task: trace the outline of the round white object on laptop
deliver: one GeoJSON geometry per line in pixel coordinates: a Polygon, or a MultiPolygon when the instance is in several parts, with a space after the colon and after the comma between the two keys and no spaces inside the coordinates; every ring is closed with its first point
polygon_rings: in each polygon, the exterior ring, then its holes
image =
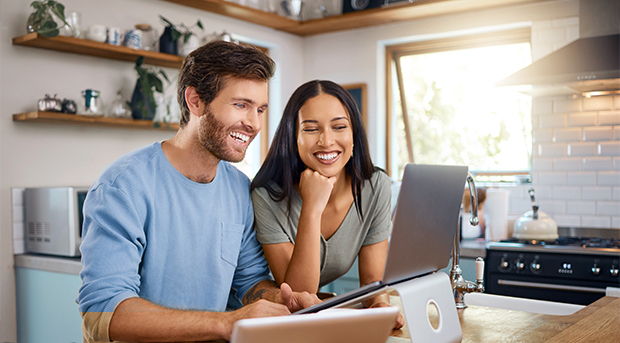
{"type": "Polygon", "coordinates": [[[558,238],[558,231],[556,222],[552,219],[544,212],[538,210],[538,219],[533,219],[533,211],[530,210],[515,221],[513,233],[514,238],[526,240],[554,240],[558,238]]]}

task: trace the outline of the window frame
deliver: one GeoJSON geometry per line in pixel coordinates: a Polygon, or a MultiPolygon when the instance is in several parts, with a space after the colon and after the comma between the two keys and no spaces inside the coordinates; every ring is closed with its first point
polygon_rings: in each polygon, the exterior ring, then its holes
{"type": "MultiPolygon", "coordinates": [[[[439,52],[507,44],[524,43],[524,42],[531,43],[531,27],[513,29],[477,34],[459,36],[389,45],[385,46],[386,105],[386,171],[389,176],[394,177],[392,169],[392,162],[393,158],[392,147],[393,124],[396,119],[395,106],[392,101],[394,95],[395,89],[393,89],[394,77],[396,77],[399,84],[399,89],[403,88],[402,77],[397,76],[400,71],[399,61],[401,57],[409,55],[439,52]]],[[[413,146],[410,129],[406,133],[408,145],[413,146]]],[[[413,150],[408,148],[409,158],[413,162],[413,150]]],[[[529,172],[515,172],[510,175],[529,174],[529,172]]],[[[406,102],[401,101],[401,106],[406,106],[406,102]]],[[[403,120],[407,122],[406,115],[403,120]]],[[[492,173],[494,175],[501,173],[492,173]]]]}

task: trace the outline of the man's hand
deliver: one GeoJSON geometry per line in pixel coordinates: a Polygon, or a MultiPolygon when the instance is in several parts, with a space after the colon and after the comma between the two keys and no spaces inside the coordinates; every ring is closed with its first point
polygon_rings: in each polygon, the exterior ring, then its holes
{"type": "Polygon", "coordinates": [[[280,287],[280,298],[278,302],[284,305],[292,312],[300,310],[322,302],[317,296],[316,294],[311,294],[307,292],[293,292],[290,286],[286,283],[282,283],[280,287]]]}
{"type": "MultiPolygon", "coordinates": [[[[405,324],[404,319],[401,313],[399,312],[396,318],[396,320],[393,328],[394,330],[399,329],[401,329],[404,325],[405,324]]],[[[373,304],[370,308],[385,307],[391,307],[391,305],[385,302],[378,302],[373,304]]]]}

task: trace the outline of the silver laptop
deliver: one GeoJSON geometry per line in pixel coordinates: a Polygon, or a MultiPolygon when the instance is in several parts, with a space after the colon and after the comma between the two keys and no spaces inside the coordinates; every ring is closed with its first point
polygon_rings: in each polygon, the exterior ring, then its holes
{"type": "Polygon", "coordinates": [[[318,313],[301,316],[286,316],[246,319],[240,320],[235,323],[230,343],[272,343],[276,342],[299,343],[340,343],[344,342],[369,343],[386,342],[388,339],[394,325],[398,311],[397,307],[387,307],[383,308],[374,308],[362,310],[350,309],[331,309],[318,313]]]}
{"type": "Polygon", "coordinates": [[[382,280],[326,300],[321,303],[296,312],[295,314],[313,313],[328,308],[345,306],[371,296],[392,285],[434,272],[447,266],[450,261],[468,169],[466,166],[428,165],[407,164],[405,168],[393,220],[393,226],[382,280]]]}

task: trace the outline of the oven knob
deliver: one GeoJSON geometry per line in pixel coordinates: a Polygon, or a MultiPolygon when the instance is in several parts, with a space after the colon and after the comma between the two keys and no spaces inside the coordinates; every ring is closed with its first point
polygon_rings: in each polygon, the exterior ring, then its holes
{"type": "Polygon", "coordinates": [[[595,275],[599,275],[600,273],[600,268],[596,266],[596,263],[591,269],[592,274],[595,275]]]}
{"type": "Polygon", "coordinates": [[[500,267],[503,269],[508,269],[509,265],[510,264],[506,261],[502,259],[502,261],[500,263],[500,267]]]}
{"type": "Polygon", "coordinates": [[[531,267],[532,271],[536,272],[540,271],[541,267],[540,264],[535,261],[531,263],[531,267]]]}
{"type": "Polygon", "coordinates": [[[614,277],[618,276],[619,272],[619,269],[614,266],[612,266],[610,270],[611,277],[612,276],[614,277]]]}
{"type": "Polygon", "coordinates": [[[525,264],[519,260],[516,260],[515,262],[515,266],[517,269],[518,270],[523,270],[525,266],[525,264]]]}

